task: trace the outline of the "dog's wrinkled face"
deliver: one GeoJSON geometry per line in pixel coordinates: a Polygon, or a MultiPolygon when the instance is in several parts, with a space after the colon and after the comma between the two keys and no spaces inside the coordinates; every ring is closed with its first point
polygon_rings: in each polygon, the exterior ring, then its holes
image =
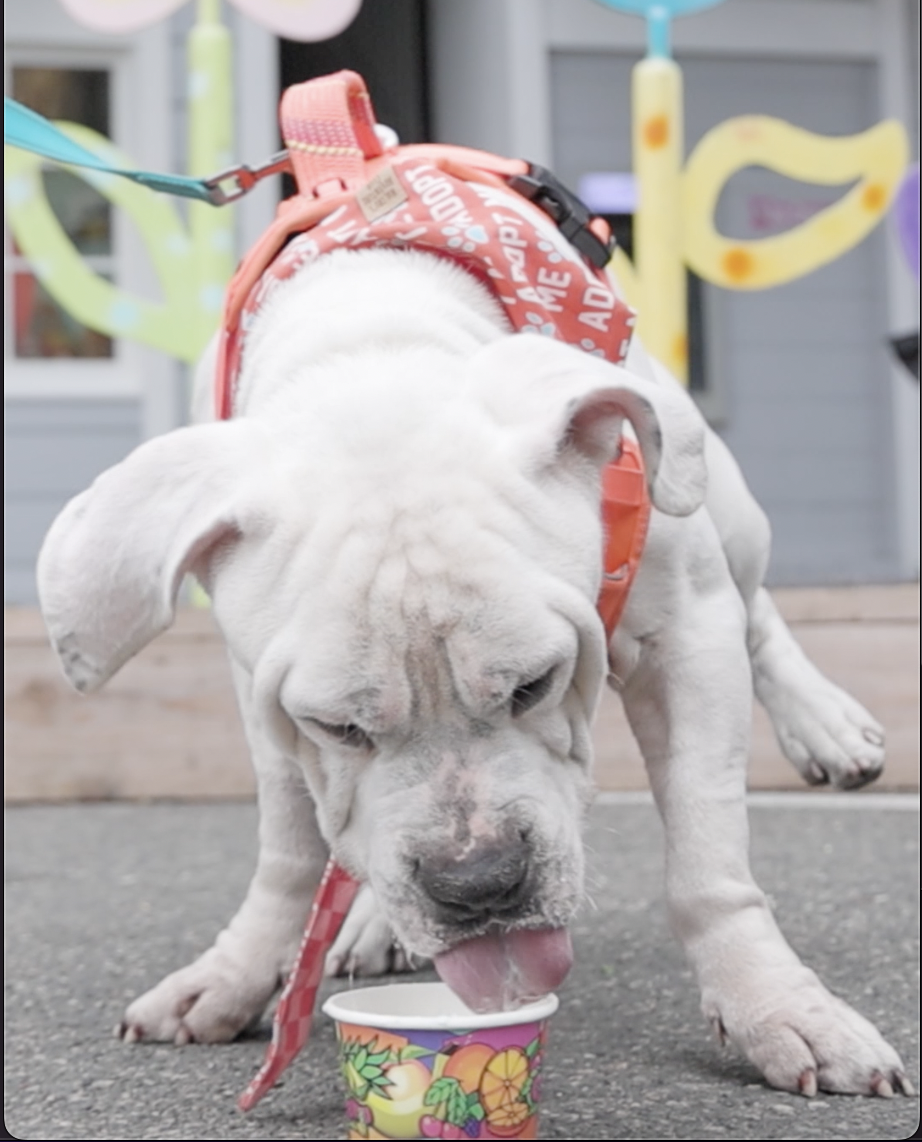
{"type": "Polygon", "coordinates": [[[301,536],[242,538],[223,552],[211,574],[215,610],[232,650],[253,674],[256,704],[279,749],[299,761],[317,805],[322,828],[337,860],[371,884],[398,937],[412,952],[433,956],[472,938],[511,929],[562,930],[582,895],[581,819],[589,798],[590,723],[604,674],[604,638],[594,604],[599,560],[585,557],[601,545],[597,498],[590,485],[558,476],[528,482],[512,459],[495,456],[452,469],[452,457],[443,453],[435,491],[420,473],[389,481],[386,492],[368,502],[359,465],[344,474],[323,505],[310,505],[301,536]]]}
{"type": "Polygon", "coordinates": [[[589,761],[588,708],[576,686],[581,640],[571,621],[546,606],[541,616],[520,614],[514,598],[477,599],[468,581],[467,608],[455,601],[444,615],[432,614],[424,583],[409,581],[389,608],[391,622],[361,624],[348,644],[332,655],[307,646],[291,663],[279,688],[278,701],[298,733],[296,750],[319,796],[328,836],[340,859],[369,879],[408,947],[429,955],[479,930],[496,914],[514,923],[564,922],[579,891],[578,829],[589,761]]]}

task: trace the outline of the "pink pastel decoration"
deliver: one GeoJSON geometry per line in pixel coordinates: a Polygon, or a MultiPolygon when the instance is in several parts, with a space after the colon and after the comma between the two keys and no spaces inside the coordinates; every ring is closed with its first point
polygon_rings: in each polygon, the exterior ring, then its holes
{"type": "MultiPolygon", "coordinates": [[[[341,32],[351,23],[360,9],[362,0],[232,0],[235,6],[257,23],[286,38],[303,41],[325,40],[341,32]]],[[[131,33],[169,15],[187,0],[61,0],[64,7],[76,21],[92,28],[113,34],[131,33]]]]}

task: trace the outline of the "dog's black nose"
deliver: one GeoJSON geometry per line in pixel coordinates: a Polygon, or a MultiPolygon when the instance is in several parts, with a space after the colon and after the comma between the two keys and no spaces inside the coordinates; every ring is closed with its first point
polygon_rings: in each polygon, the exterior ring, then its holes
{"type": "Polygon", "coordinates": [[[481,919],[492,915],[507,916],[519,909],[525,896],[529,864],[529,846],[524,838],[509,842],[475,847],[461,857],[453,858],[444,854],[420,860],[417,870],[420,885],[438,906],[445,920],[451,922],[481,919]]]}

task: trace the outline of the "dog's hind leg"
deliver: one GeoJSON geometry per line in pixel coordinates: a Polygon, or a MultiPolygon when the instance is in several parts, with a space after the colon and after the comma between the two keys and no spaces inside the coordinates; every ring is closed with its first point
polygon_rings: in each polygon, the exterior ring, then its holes
{"type": "Polygon", "coordinates": [[[260,1017],[273,994],[284,981],[295,958],[314,893],[327,859],[327,848],[321,838],[311,800],[302,777],[291,762],[284,758],[256,727],[255,719],[248,717],[250,699],[248,675],[235,666],[235,681],[256,771],[260,811],[258,864],[243,904],[209,950],[187,966],[165,977],[158,985],[131,1003],[117,1031],[125,1041],[152,1040],[178,1043],[229,1041],[260,1017]]]}
{"type": "Polygon", "coordinates": [[[884,729],[862,705],[824,676],[805,655],[764,589],[758,591],[749,610],[749,643],[755,693],[770,715],[781,749],[808,783],[829,784],[844,789],[857,788],[879,777],[884,761],[884,729]]]}
{"type": "Polygon", "coordinates": [[[752,667],[755,694],[770,715],[781,749],[806,781],[812,784],[829,783],[840,788],[855,788],[875,779],[882,770],[884,755],[884,731],[877,721],[855,700],[826,678],[804,654],[762,584],[769,555],[770,533],[768,522],[753,498],[733,457],[715,434],[709,432],[707,443],[709,480],[707,507],[716,528],[733,578],[746,606],[748,622],[747,641],[752,667]]]}

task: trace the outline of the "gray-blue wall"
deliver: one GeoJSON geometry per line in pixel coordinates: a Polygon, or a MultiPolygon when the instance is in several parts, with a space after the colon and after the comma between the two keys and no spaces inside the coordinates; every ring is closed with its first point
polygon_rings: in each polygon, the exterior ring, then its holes
{"type": "Polygon", "coordinates": [[[89,485],[101,471],[119,461],[141,441],[138,400],[12,400],[5,402],[5,498],[4,505],[5,549],[4,585],[6,603],[29,604],[36,602],[35,561],[47,528],[66,501],[89,485]]]}

